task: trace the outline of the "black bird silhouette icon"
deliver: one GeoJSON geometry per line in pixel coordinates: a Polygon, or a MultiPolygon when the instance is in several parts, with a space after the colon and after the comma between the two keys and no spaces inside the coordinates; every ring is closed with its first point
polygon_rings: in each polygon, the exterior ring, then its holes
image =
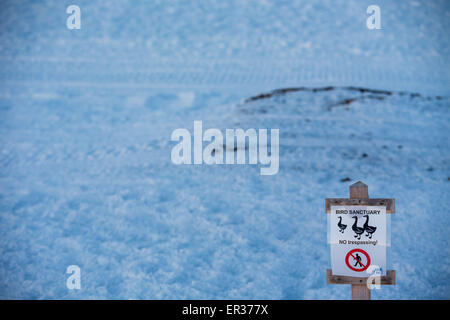
{"type": "Polygon", "coordinates": [[[376,231],[377,227],[371,226],[368,225],[369,221],[369,217],[368,215],[364,215],[364,216],[366,219],[365,223],[363,227],[365,232],[366,232],[366,236],[370,238],[368,239],[371,239],[373,234],[376,231]]]}
{"type": "Polygon", "coordinates": [[[342,217],[338,217],[339,219],[339,221],[337,225],[338,225],[339,231],[339,232],[344,233],[344,229],[345,230],[347,226],[346,224],[342,224],[342,217]]]}
{"type": "Polygon", "coordinates": [[[355,219],[354,225],[353,223],[352,229],[355,233],[354,237],[358,239],[358,241],[361,237],[361,234],[363,234],[365,230],[363,229],[365,228],[358,227],[357,224],[358,219],[357,216],[355,216],[351,217],[355,219]]]}

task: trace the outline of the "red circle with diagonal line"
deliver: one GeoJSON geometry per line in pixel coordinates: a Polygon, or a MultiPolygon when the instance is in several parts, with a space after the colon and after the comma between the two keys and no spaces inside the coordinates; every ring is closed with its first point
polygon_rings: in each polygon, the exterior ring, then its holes
{"type": "Polygon", "coordinates": [[[345,259],[346,265],[352,270],[356,272],[361,272],[366,270],[370,265],[371,261],[370,257],[368,253],[361,249],[354,249],[350,251],[349,251],[346,256],[345,259]],[[354,252],[355,253],[358,252],[364,255],[365,256],[367,261],[365,265],[359,260],[354,256],[354,252]],[[358,269],[351,265],[349,262],[350,257],[351,257],[356,260],[354,261],[359,261],[360,265],[362,265],[362,268],[358,269]]]}

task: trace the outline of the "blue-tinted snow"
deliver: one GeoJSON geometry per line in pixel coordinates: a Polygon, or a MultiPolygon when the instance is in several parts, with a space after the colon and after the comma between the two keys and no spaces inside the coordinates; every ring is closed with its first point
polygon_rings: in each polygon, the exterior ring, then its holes
{"type": "Polygon", "coordinates": [[[369,31],[365,26],[367,1],[76,1],[82,12],[82,30],[66,30],[66,8],[72,1],[3,1],[0,7],[0,298],[149,298],[238,298],[317,299],[349,298],[348,286],[326,286],[325,273],[327,262],[325,197],[347,197],[349,184],[359,179],[367,183],[372,197],[396,197],[397,209],[392,228],[392,267],[397,270],[397,285],[373,292],[373,298],[391,299],[450,298],[450,258],[448,232],[449,178],[449,45],[450,7],[447,1],[376,1],[381,8],[382,30],[369,31]],[[172,130],[182,127],[192,130],[194,120],[203,120],[204,128],[280,128],[280,172],[274,176],[260,176],[258,166],[174,166],[170,160],[172,130]],[[70,291],[65,287],[67,265],[80,265],[82,274],[82,291],[70,291]],[[318,87],[334,85],[333,90],[301,90],[245,101],[249,97],[284,87],[318,87]],[[345,86],[366,87],[389,90],[390,94],[355,90],[345,86]]]}

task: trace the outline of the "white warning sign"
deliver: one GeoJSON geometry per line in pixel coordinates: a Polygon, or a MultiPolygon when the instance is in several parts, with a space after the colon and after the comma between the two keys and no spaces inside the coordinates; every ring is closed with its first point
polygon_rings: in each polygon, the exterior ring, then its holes
{"type": "Polygon", "coordinates": [[[368,270],[374,270],[374,266],[382,275],[386,275],[386,257],[387,237],[387,230],[386,207],[376,206],[331,206],[330,227],[331,266],[333,275],[338,275],[360,277],[369,277],[368,270]]]}

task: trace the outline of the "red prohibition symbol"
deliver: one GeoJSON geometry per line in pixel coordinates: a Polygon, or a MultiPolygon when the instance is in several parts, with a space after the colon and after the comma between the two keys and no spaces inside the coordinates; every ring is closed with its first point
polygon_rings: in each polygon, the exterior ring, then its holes
{"type": "Polygon", "coordinates": [[[346,265],[352,270],[356,272],[361,272],[366,270],[370,265],[371,261],[370,257],[368,253],[361,249],[354,249],[350,251],[346,255],[345,259],[346,265]],[[366,262],[365,264],[360,260],[362,260],[358,253],[360,253],[366,257],[366,262]],[[355,265],[350,264],[349,259],[350,261],[350,257],[352,257],[356,263],[355,265]]]}

